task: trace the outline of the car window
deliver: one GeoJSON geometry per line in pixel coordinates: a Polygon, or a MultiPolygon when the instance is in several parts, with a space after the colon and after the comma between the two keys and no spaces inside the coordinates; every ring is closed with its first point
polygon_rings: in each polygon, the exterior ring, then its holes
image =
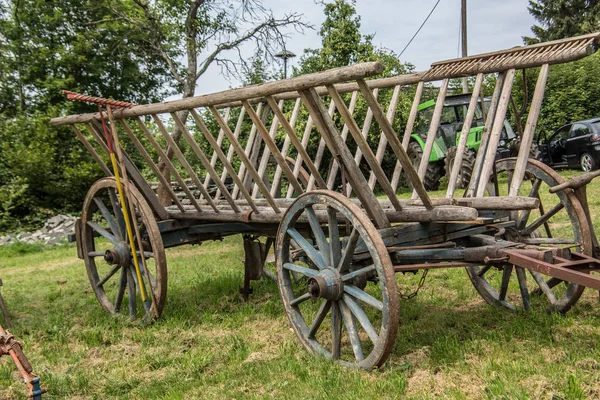
{"type": "Polygon", "coordinates": [[[582,124],[574,124],[573,129],[572,129],[570,134],[570,138],[573,138],[582,136],[586,135],[590,133],[588,128],[586,125],[582,124]]]}
{"type": "Polygon", "coordinates": [[[600,121],[597,121],[591,124],[596,133],[600,133],[600,121]]]}
{"type": "Polygon", "coordinates": [[[568,125],[561,128],[554,134],[550,140],[553,141],[560,139],[564,139],[568,138],[571,126],[572,125],[568,125]]]}

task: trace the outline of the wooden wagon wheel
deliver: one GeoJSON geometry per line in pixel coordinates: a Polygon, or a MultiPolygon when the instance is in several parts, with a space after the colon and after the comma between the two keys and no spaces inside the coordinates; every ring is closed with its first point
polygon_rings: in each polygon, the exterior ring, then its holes
{"type": "Polygon", "coordinates": [[[303,345],[313,354],[320,354],[349,366],[357,366],[368,369],[383,364],[392,350],[395,341],[398,325],[398,293],[392,264],[384,243],[373,224],[359,207],[341,194],[332,191],[320,190],[301,195],[286,212],[279,227],[276,243],[276,258],[278,285],[288,319],[303,345]],[[298,246],[318,269],[294,261],[291,254],[298,246]],[[362,244],[371,257],[361,264],[354,263],[352,259],[357,247],[362,244]],[[321,227],[316,213],[324,213],[328,222],[325,230],[321,227]],[[352,230],[346,238],[340,237],[340,232],[345,230],[347,225],[352,230]],[[301,275],[304,279],[294,279],[293,272],[301,275]],[[310,243],[309,237],[315,237],[316,247],[310,243]]]}
{"type": "MultiPolygon", "coordinates": [[[[584,254],[591,255],[592,246],[588,223],[582,206],[573,193],[569,191],[561,191],[555,194],[549,194],[548,189],[565,181],[555,171],[541,162],[529,159],[526,170],[526,178],[521,186],[519,195],[540,198],[540,206],[539,210],[521,211],[512,217],[517,221],[517,229],[507,229],[505,236],[508,240],[543,246],[558,246],[573,247],[584,254]]],[[[569,283],[512,265],[497,268],[488,265],[467,267],[467,271],[472,282],[479,293],[488,303],[513,310],[522,307],[526,310],[534,306],[547,307],[549,311],[566,312],[575,304],[583,292],[584,287],[576,284],[569,283]],[[516,274],[516,279],[510,280],[516,274]]],[[[515,167],[516,159],[505,159],[497,162],[496,166],[498,177],[500,195],[507,195],[511,177],[515,167]]]]}
{"type": "MultiPolygon", "coordinates": [[[[143,251],[145,263],[150,276],[150,283],[146,278],[146,272],[142,271],[143,283],[152,303],[150,310],[146,310],[139,298],[139,288],[130,247],[127,240],[125,222],[119,201],[114,178],[105,178],[94,183],[86,195],[81,220],[82,249],[88,275],[90,282],[98,300],[105,311],[111,314],[127,313],[132,319],[149,315],[160,316],[166,300],[167,288],[167,272],[166,257],[162,240],[153,212],[138,190],[131,185],[127,188],[135,201],[135,222],[138,226],[144,247],[143,251]],[[125,300],[128,307],[122,306],[125,300]]],[[[137,249],[138,255],[141,249],[137,249]]]]}

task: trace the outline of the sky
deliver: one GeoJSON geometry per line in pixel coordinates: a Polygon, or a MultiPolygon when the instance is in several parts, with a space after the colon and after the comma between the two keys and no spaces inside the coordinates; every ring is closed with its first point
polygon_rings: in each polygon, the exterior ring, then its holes
{"type": "MultiPolygon", "coordinates": [[[[521,37],[531,35],[530,27],[535,23],[527,9],[528,0],[468,0],[468,54],[476,54],[509,48],[523,44],[521,37]]],[[[356,9],[361,18],[361,34],[375,34],[373,42],[376,46],[389,49],[399,54],[424,20],[433,7],[437,0],[356,0],[356,9]]],[[[428,69],[431,63],[460,56],[459,50],[460,0],[441,0],[426,24],[402,56],[401,60],[415,65],[417,71],[428,69]]],[[[287,49],[300,56],[305,48],[319,48],[321,43],[317,32],[325,18],[322,5],[318,4],[313,0],[264,0],[264,5],[272,10],[276,17],[292,12],[302,13],[306,21],[313,25],[315,29],[306,31],[302,34],[291,30],[286,45],[287,49]]],[[[196,91],[197,95],[216,92],[241,85],[236,81],[229,81],[222,76],[219,67],[213,66],[199,79],[196,91]]],[[[289,65],[293,65],[298,61],[299,57],[289,60],[289,65]]],[[[245,52],[252,53],[251,45],[245,52]]]]}

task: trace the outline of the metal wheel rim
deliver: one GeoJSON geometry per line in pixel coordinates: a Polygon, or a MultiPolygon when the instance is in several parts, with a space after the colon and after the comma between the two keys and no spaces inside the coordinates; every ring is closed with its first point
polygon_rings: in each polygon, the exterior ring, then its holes
{"type": "MultiPolygon", "coordinates": [[[[556,194],[562,204],[569,204],[569,207],[565,207],[572,226],[575,241],[581,244],[580,251],[587,255],[591,255],[592,244],[590,235],[585,234],[589,228],[582,206],[573,193],[562,191],[556,194]]],[[[480,273],[486,270],[481,266],[469,266],[466,271],[479,294],[490,304],[503,307],[512,310],[517,310],[516,306],[508,300],[500,300],[500,294],[480,273]]],[[[548,311],[564,313],[570,309],[579,299],[585,288],[579,285],[570,283],[564,294],[553,303],[548,299],[548,311]]],[[[525,173],[542,180],[547,186],[553,186],[561,183],[565,180],[548,166],[536,160],[529,159],[525,173]]],[[[515,158],[499,160],[496,165],[497,172],[502,172],[514,169],[516,162],[515,158]]],[[[529,271],[518,267],[513,267],[511,274],[524,272],[533,276],[529,271]]],[[[535,293],[531,290],[530,294],[535,293]]],[[[537,274],[543,277],[545,275],[537,274]]]]}
{"type": "MultiPolygon", "coordinates": [[[[323,190],[302,194],[286,211],[279,228],[276,244],[276,257],[278,285],[288,319],[299,339],[309,352],[333,359],[347,366],[356,366],[367,369],[379,366],[385,362],[392,350],[394,345],[398,327],[398,294],[394,274],[393,267],[386,248],[374,225],[359,207],[341,194],[330,191],[323,190]],[[294,228],[299,217],[303,214],[305,209],[317,204],[325,205],[331,207],[348,219],[354,221],[353,227],[372,250],[370,252],[375,270],[379,281],[378,286],[382,296],[381,326],[376,326],[377,338],[376,343],[371,339],[373,346],[371,351],[361,360],[355,355],[354,361],[339,359],[333,354],[333,349],[327,349],[317,340],[310,337],[310,329],[298,306],[289,303],[298,298],[293,292],[291,273],[284,266],[290,259],[290,240],[289,229],[294,228]]],[[[322,319],[330,317],[336,307],[343,307],[347,300],[345,296],[342,301],[328,300],[322,299],[318,316],[323,308],[327,308],[322,319]],[[326,303],[331,303],[328,309],[326,303]]],[[[362,326],[362,322],[352,315],[355,325],[362,326]]],[[[345,283],[345,288],[349,286],[356,289],[352,284],[345,283]]],[[[345,321],[343,325],[348,333],[348,325],[345,321]]],[[[344,296],[349,295],[344,288],[344,296]]],[[[332,336],[332,347],[334,342],[332,336]]]]}
{"type": "Polygon", "coordinates": [[[588,172],[592,171],[593,160],[589,154],[586,153],[582,155],[581,160],[581,167],[584,172],[588,172]]]}
{"type": "MultiPolygon", "coordinates": [[[[128,308],[129,316],[133,318],[140,316],[137,312],[138,295],[133,268],[122,268],[111,277],[107,283],[116,278],[121,286],[124,279],[126,283],[126,289],[122,291],[120,286],[117,290],[119,292],[128,291],[128,305],[115,309],[115,303],[119,302],[118,297],[113,301],[107,295],[103,287],[97,284],[106,276],[100,277],[96,262],[105,263],[99,255],[89,255],[96,252],[95,243],[93,235],[94,230],[88,223],[92,218],[94,212],[99,210],[94,198],[102,191],[112,190],[116,192],[116,182],[114,178],[104,178],[94,183],[88,192],[85,199],[81,218],[82,222],[81,226],[82,248],[87,274],[97,299],[105,311],[110,314],[115,314],[128,308]],[[129,301],[129,292],[136,292],[135,301],[129,301]]],[[[136,188],[131,185],[127,187],[136,203],[137,214],[141,219],[148,235],[154,261],[154,268],[150,271],[154,279],[153,289],[154,297],[148,292],[148,297],[156,299],[147,315],[161,316],[166,301],[167,289],[167,275],[166,256],[161,236],[153,212],[145,200],[136,188]]],[[[120,302],[124,302],[122,293],[120,302]]],[[[120,235],[116,235],[121,240],[120,235]]]]}

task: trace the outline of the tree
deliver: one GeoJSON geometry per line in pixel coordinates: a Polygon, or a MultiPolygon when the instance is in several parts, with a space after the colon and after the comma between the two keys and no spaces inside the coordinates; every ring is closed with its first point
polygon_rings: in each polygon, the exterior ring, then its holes
{"type": "Polygon", "coordinates": [[[538,21],[539,25],[534,25],[530,28],[536,37],[524,37],[523,39],[526,44],[531,44],[580,35],[582,34],[595,32],[600,30],[600,2],[597,0],[529,0],[529,4],[528,9],[531,15],[538,21]]]}
{"type": "MultiPolygon", "coordinates": [[[[276,50],[282,47],[286,36],[281,30],[290,27],[300,30],[308,26],[297,13],[292,13],[276,18],[270,10],[264,7],[261,0],[205,0],[183,1],[151,0],[132,0],[132,6],[123,10],[114,9],[114,13],[137,27],[144,48],[149,50],[148,54],[162,60],[168,68],[172,82],[184,98],[193,97],[197,82],[213,63],[219,65],[226,74],[239,77],[243,66],[247,66],[247,62],[242,55],[241,47],[249,42],[254,42],[257,49],[261,49],[267,56],[272,58],[276,50]]],[[[159,185],[158,195],[163,203],[171,203],[166,189],[159,185]]],[[[159,167],[164,176],[168,178],[169,173],[164,160],[159,160],[159,167]]],[[[179,142],[182,132],[176,127],[171,133],[175,142],[179,142]]],[[[185,122],[188,116],[188,111],[178,113],[179,118],[185,122]]],[[[170,159],[173,155],[173,150],[168,147],[166,153],[170,159]]]]}

